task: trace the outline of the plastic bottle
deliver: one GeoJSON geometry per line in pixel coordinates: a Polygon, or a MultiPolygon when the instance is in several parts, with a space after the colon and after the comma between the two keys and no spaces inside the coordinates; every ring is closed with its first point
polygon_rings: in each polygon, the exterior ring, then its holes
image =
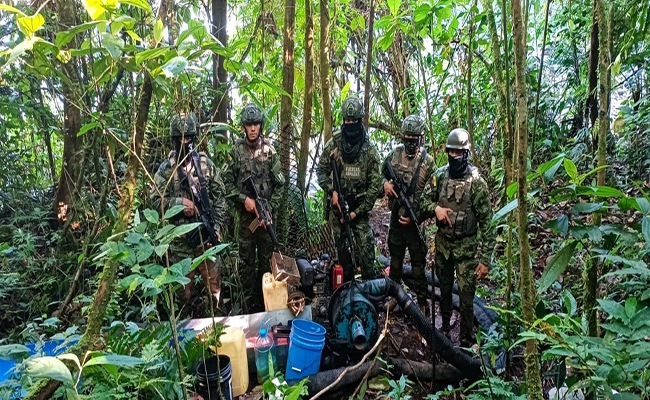
{"type": "Polygon", "coordinates": [[[277,370],[276,351],[272,338],[268,336],[267,329],[261,328],[255,344],[255,358],[257,373],[258,383],[262,384],[266,380],[274,375],[277,370]]]}
{"type": "Polygon", "coordinates": [[[332,270],[332,288],[334,291],[340,287],[343,283],[343,269],[341,265],[337,262],[335,262],[335,263],[332,270]]]}

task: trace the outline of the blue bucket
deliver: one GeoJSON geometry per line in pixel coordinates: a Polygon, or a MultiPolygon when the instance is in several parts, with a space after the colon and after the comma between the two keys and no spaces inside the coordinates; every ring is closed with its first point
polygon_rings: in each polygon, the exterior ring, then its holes
{"type": "Polygon", "coordinates": [[[301,379],[307,376],[315,374],[319,372],[322,350],[325,344],[325,328],[314,322],[302,319],[295,319],[292,323],[286,373],[285,378],[288,380],[301,379]]]}

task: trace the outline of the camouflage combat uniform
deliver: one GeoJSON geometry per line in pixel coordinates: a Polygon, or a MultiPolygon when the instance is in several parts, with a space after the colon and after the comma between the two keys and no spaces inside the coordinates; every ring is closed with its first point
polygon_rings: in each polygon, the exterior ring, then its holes
{"type": "Polygon", "coordinates": [[[490,228],[491,219],[493,214],[487,185],[476,167],[468,164],[467,172],[461,179],[452,179],[449,174],[447,165],[437,170],[430,182],[425,186],[420,205],[421,209],[419,214],[422,220],[435,217],[435,206],[450,208],[455,212],[449,215],[453,223],[452,227],[437,220],[438,229],[435,239],[435,254],[436,270],[441,290],[441,300],[440,305],[443,322],[443,330],[448,330],[452,311],[452,291],[454,280],[454,267],[456,271],[460,298],[461,330],[461,343],[468,346],[473,342],[472,335],[474,317],[473,312],[473,303],[476,287],[476,277],[474,273],[479,262],[489,265],[495,241],[490,228]]]}
{"type": "MultiPolygon", "coordinates": [[[[379,170],[380,158],[376,148],[371,144],[361,121],[364,114],[363,104],[358,97],[350,96],[342,102],[342,115],[344,120],[355,120],[354,126],[359,129],[353,133],[358,136],[358,141],[353,147],[357,148],[350,159],[344,155],[347,144],[343,143],[345,134],[346,123],[342,124],[342,129],[334,133],[333,138],[326,143],[317,166],[316,172],[319,185],[327,193],[331,193],[334,189],[331,159],[335,159],[338,166],[341,188],[348,204],[350,212],[355,212],[356,216],[350,223],[350,227],[355,245],[356,263],[360,266],[363,279],[370,279],[375,277],[374,261],[375,257],[375,241],[374,234],[369,222],[369,214],[381,190],[381,178],[379,170]]],[[[342,238],[343,226],[340,221],[341,215],[337,207],[331,207],[329,221],[332,225],[339,259],[344,270],[344,281],[351,281],[354,277],[357,266],[353,265],[351,256],[345,248],[345,242],[342,238]]]]}
{"type": "MultiPolygon", "coordinates": [[[[187,163],[184,167],[177,165],[177,153],[174,149],[159,167],[154,177],[156,188],[152,188],[151,192],[152,206],[160,212],[162,206],[163,212],[177,205],[183,205],[183,197],[191,200],[196,204],[195,198],[199,196],[200,185],[198,176],[192,162],[187,163]],[[187,178],[192,178],[194,187],[197,193],[192,190],[191,185],[182,183],[178,172],[178,168],[185,168],[187,178]]],[[[227,218],[227,205],[225,199],[225,188],[221,179],[221,173],[204,152],[198,153],[199,164],[203,175],[208,185],[209,201],[217,221],[214,226],[215,232],[221,232],[227,218]]],[[[174,263],[186,258],[194,258],[203,253],[204,247],[199,238],[198,229],[182,237],[175,239],[170,246],[169,253],[174,263]]],[[[204,281],[210,283],[210,292],[218,298],[221,278],[216,263],[207,260],[197,267],[204,281]]],[[[189,301],[194,284],[195,270],[186,276],[191,280],[180,293],[182,300],[189,301]]],[[[171,219],[174,224],[180,225],[199,221],[196,216],[187,217],[181,212],[171,219]]],[[[205,244],[210,238],[202,237],[205,244]]]]}
{"type": "Polygon", "coordinates": [[[244,138],[238,138],[231,149],[228,158],[228,165],[224,172],[224,180],[227,192],[227,198],[234,203],[239,214],[239,226],[238,239],[242,281],[244,288],[251,297],[253,307],[263,303],[262,298],[262,277],[264,273],[271,271],[271,258],[274,250],[271,238],[267,230],[260,226],[254,233],[250,231],[249,226],[256,217],[255,213],[247,212],[244,206],[245,199],[252,196],[245,187],[244,182],[249,176],[253,176],[259,196],[268,200],[271,214],[277,213],[285,184],[285,180],[281,170],[280,158],[271,143],[261,137],[255,148],[251,148],[244,138]]]}
{"type": "MultiPolygon", "coordinates": [[[[413,289],[420,299],[427,299],[427,284],[425,272],[427,248],[420,238],[417,228],[413,222],[406,226],[399,223],[399,216],[409,217],[408,213],[395,198],[390,198],[388,206],[391,211],[391,215],[388,239],[388,244],[390,255],[390,271],[389,278],[401,283],[403,268],[403,261],[408,247],[412,266],[413,289]]],[[[407,195],[414,210],[418,210],[418,204],[425,186],[430,180],[436,169],[434,159],[421,148],[414,157],[408,157],[403,144],[399,146],[389,153],[382,166],[382,173],[384,182],[392,180],[385,165],[390,162],[398,179],[403,181],[406,188],[408,188],[407,195]],[[422,159],[422,164],[420,168],[416,183],[412,184],[415,172],[422,159]]]]}

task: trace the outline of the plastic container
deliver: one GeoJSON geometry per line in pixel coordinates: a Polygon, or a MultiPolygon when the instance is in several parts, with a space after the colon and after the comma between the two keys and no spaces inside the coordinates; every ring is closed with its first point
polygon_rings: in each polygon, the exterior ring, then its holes
{"type": "Polygon", "coordinates": [[[232,367],[229,356],[224,355],[218,355],[219,365],[219,369],[217,366],[217,356],[211,357],[199,363],[196,372],[197,379],[196,388],[197,393],[201,395],[205,400],[214,399],[220,399],[219,392],[219,387],[225,400],[233,400],[232,373],[232,367]]]}
{"type": "Polygon", "coordinates": [[[237,327],[228,326],[224,328],[222,336],[220,337],[221,345],[218,350],[219,355],[227,355],[230,359],[232,370],[232,384],[233,396],[236,397],[246,393],[249,383],[248,360],[246,350],[246,340],[244,331],[237,327]]]}
{"type": "Polygon", "coordinates": [[[266,311],[272,311],[287,308],[288,296],[287,283],[276,281],[271,273],[268,272],[263,275],[262,284],[263,293],[265,308],[266,311]]]}
{"type": "Polygon", "coordinates": [[[295,319],[292,323],[292,328],[290,336],[290,342],[286,373],[286,380],[300,379],[319,372],[322,351],[325,344],[325,335],[326,331],[324,327],[312,321],[301,319],[295,319]]]}
{"type": "Polygon", "coordinates": [[[336,262],[333,267],[332,272],[332,287],[333,291],[334,291],[340,287],[344,283],[343,276],[343,267],[337,262],[336,262]]]}
{"type": "Polygon", "coordinates": [[[255,344],[255,360],[257,373],[258,383],[262,384],[270,377],[274,376],[277,369],[276,355],[273,340],[268,334],[267,329],[261,328],[255,344]]]}
{"type": "Polygon", "coordinates": [[[289,343],[289,338],[291,331],[291,327],[287,325],[277,325],[272,328],[274,343],[276,350],[276,354],[277,366],[279,371],[285,370],[287,363],[289,343]]]}

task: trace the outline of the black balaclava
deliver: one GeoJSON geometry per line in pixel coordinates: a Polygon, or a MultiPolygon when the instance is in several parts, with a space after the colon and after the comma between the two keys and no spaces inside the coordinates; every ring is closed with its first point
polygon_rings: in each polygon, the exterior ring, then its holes
{"type": "Polygon", "coordinates": [[[191,159],[189,157],[185,157],[189,155],[194,151],[194,137],[185,136],[191,139],[189,143],[184,143],[181,138],[177,138],[174,140],[174,144],[176,152],[177,158],[177,162],[181,162],[184,159],[186,159],[186,162],[191,159]]]}
{"type": "Polygon", "coordinates": [[[353,123],[343,123],[341,128],[343,140],[342,141],[342,156],[344,162],[353,162],[358,156],[365,139],[365,129],[360,119],[353,123]]]}
{"type": "Polygon", "coordinates": [[[456,157],[452,157],[448,151],[448,155],[449,173],[451,178],[456,179],[462,178],[465,174],[467,170],[468,166],[468,151],[464,150],[462,156],[456,157]]]}
{"type": "Polygon", "coordinates": [[[419,137],[417,138],[410,138],[408,139],[404,138],[403,141],[404,146],[405,150],[407,156],[412,158],[416,155],[419,149],[420,145],[420,139],[419,137]]]}

